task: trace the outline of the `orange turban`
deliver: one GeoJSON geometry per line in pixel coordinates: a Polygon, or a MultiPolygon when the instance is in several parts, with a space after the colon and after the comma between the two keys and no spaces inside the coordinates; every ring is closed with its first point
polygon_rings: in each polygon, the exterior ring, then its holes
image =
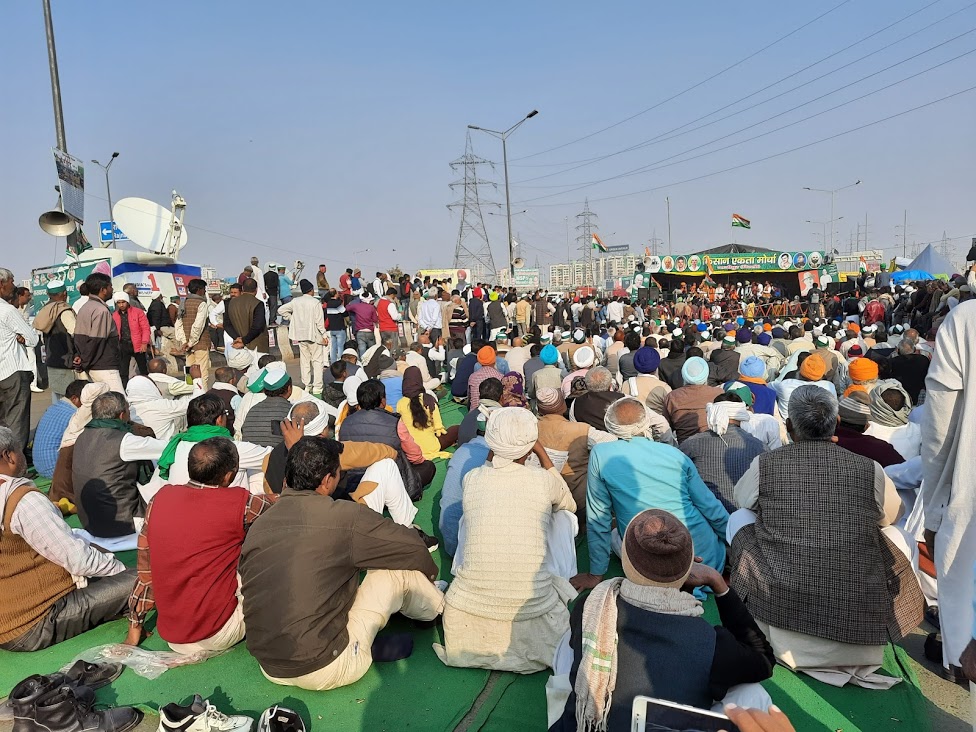
{"type": "Polygon", "coordinates": [[[879,373],[878,365],[870,359],[862,357],[854,359],[848,366],[851,379],[860,382],[869,381],[878,379],[879,373]]]}
{"type": "Polygon", "coordinates": [[[825,361],[819,354],[814,353],[805,358],[800,367],[799,374],[803,379],[810,381],[820,381],[824,376],[827,369],[825,361]]]}
{"type": "Polygon", "coordinates": [[[770,332],[772,329],[772,325],[769,323],[764,323],[763,326],[763,330],[766,332],[770,332]]]}
{"type": "Polygon", "coordinates": [[[846,330],[859,334],[861,330],[859,324],[852,322],[848,322],[845,326],[846,330]]]}
{"type": "Polygon", "coordinates": [[[490,346],[484,346],[477,352],[477,361],[483,366],[493,366],[496,361],[496,351],[490,346]]]}

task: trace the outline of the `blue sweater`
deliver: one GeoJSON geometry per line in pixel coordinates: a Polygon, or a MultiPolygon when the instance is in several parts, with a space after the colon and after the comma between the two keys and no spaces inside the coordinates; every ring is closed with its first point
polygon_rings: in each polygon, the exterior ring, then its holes
{"type": "Polygon", "coordinates": [[[441,494],[439,526],[445,551],[452,556],[457,552],[459,525],[462,517],[463,479],[468,472],[485,464],[489,450],[486,440],[483,436],[478,436],[457,449],[449,461],[448,468],[441,494]]]}

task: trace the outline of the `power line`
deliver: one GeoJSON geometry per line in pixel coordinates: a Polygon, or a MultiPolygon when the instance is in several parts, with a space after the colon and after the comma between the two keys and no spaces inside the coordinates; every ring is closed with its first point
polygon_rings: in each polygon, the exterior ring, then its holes
{"type": "MultiPolygon", "coordinates": [[[[961,54],[872,91],[789,123],[742,140],[696,155],[678,160],[673,159],[701,149],[750,129],[807,105],[833,93],[829,92],[815,99],[727,134],[646,165],[603,179],[570,185],[570,189],[516,202],[520,205],[573,192],[615,180],[658,170],[687,162],[730,149],[797,125],[854,103],[903,83],[976,52],[975,48],[961,54]]],[[[911,59],[907,59],[845,86],[852,85],[888,70],[911,59]]],[[[976,27],[969,31],[939,45],[943,45],[965,35],[976,32],[976,27]]],[[[539,186],[539,188],[566,188],[567,184],[558,186],[539,186]]],[[[521,186],[526,189],[532,186],[521,186]]],[[[928,49],[925,53],[934,49],[928,49]]]]}
{"type": "Polygon", "coordinates": [[[565,143],[513,160],[522,160],[531,158],[560,149],[603,133],[645,114],[713,80],[748,61],[811,25],[852,1],[850,0],[843,0],[840,3],[756,51],[726,67],[705,79],[649,107],[622,120],[601,129],[565,143]]]}
{"type": "MultiPolygon", "coordinates": [[[[599,201],[614,200],[631,196],[667,189],[671,187],[708,178],[754,165],[814,146],[875,126],[976,90],[976,85],[888,116],[814,141],[743,163],[719,170],[666,184],[636,191],[586,200],[599,201]]],[[[582,201],[543,204],[531,204],[533,208],[575,205],[581,205],[582,201]]]]}
{"type": "MultiPolygon", "coordinates": [[[[927,5],[827,56],[769,84],[743,97],[738,97],[733,101],[684,124],[666,131],[649,139],[615,152],[586,159],[556,163],[515,165],[515,167],[554,167],[575,165],[579,167],[643,147],[648,144],[662,140],[666,136],[678,131],[747,100],[769,89],[861,44],[920,13],[943,0],[934,0],[927,5]]],[[[823,78],[885,50],[926,30],[971,7],[976,3],[972,3],[928,25],[851,62],[773,97],[767,99],[752,107],[758,106],[823,78]]],[[[709,123],[716,123],[747,110],[740,111],[709,123]]],[[[694,131],[708,125],[703,125],[687,132],[694,131]]],[[[570,168],[559,172],[567,172],[577,168],[570,168]]],[[[523,182],[539,179],[530,178],[523,182]]],[[[676,135],[665,139],[673,139],[676,135]]]]}

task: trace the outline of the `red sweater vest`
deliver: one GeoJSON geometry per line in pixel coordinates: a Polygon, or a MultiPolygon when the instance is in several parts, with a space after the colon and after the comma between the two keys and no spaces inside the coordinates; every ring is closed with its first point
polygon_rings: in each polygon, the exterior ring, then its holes
{"type": "Polygon", "coordinates": [[[158,631],[164,640],[174,643],[191,643],[210,638],[225,624],[237,607],[237,570],[244,537],[244,512],[250,493],[238,487],[207,488],[167,485],[153,499],[148,526],[153,593],[156,602],[158,631]]]}
{"type": "Polygon", "coordinates": [[[379,328],[381,332],[394,331],[398,331],[397,322],[390,316],[390,309],[397,306],[393,303],[385,299],[379,299],[376,304],[377,313],[378,313],[379,328]]]}

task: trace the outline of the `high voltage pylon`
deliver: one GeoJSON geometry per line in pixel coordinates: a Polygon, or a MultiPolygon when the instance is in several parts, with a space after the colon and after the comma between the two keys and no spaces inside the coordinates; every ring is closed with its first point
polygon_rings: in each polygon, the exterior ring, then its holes
{"type": "Polygon", "coordinates": [[[592,235],[598,229],[598,225],[593,222],[598,216],[589,209],[588,198],[584,202],[584,210],[575,216],[580,222],[575,228],[582,233],[576,238],[580,243],[580,250],[582,251],[585,263],[583,280],[582,285],[596,286],[593,265],[592,235]]]}
{"type": "Polygon", "coordinates": [[[951,246],[945,230],[944,230],[940,244],[936,248],[945,259],[951,262],[954,254],[954,247],[951,246]]]}
{"type": "Polygon", "coordinates": [[[473,154],[470,131],[466,135],[465,153],[450,164],[451,169],[456,172],[462,168],[462,178],[449,184],[452,191],[463,186],[463,195],[461,199],[447,206],[450,210],[461,209],[461,217],[454,259],[454,268],[466,268],[478,274],[470,279],[475,282],[477,278],[493,278],[496,271],[481,209],[479,187],[485,185],[497,186],[492,182],[479,179],[477,169],[479,165],[490,165],[494,170],[494,164],[473,154]]]}

